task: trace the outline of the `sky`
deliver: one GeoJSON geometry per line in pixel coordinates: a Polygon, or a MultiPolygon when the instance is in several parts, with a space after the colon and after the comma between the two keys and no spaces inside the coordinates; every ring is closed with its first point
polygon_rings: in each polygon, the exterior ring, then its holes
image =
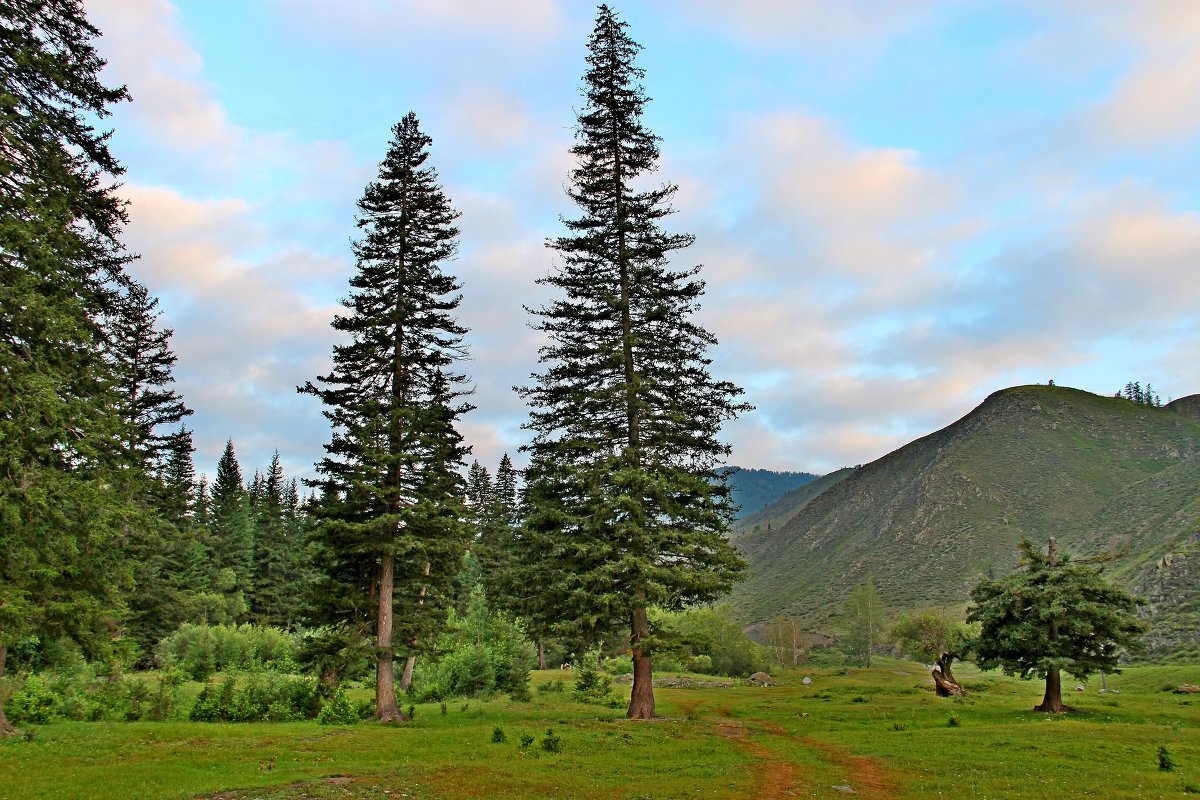
{"type": "MultiPolygon", "coordinates": [[[[652,0],[613,4],[642,50],[647,126],[662,138],[658,180],[679,185],[668,230],[696,235],[675,265],[700,265],[708,287],[697,318],[717,336],[712,372],[743,387],[754,410],[724,428],[734,465],[822,472],[869,461],[952,422],[1001,387],[1048,381],[1110,395],[1130,381],[1150,382],[1164,400],[1200,392],[1200,7],[1194,0],[1055,0],[954,2],[931,0],[652,0]]],[[[277,449],[289,475],[311,475],[329,434],[317,399],[294,389],[327,370],[335,335],[329,326],[354,272],[355,203],[377,171],[395,123],[412,110],[433,140],[430,160],[460,217],[459,255],[444,267],[464,284],[460,321],[469,328],[474,409],[460,426],[477,459],[492,470],[507,450],[520,465],[527,409],[512,390],[537,370],[538,338],[524,309],[549,297],[534,281],[555,269],[555,255],[545,244],[575,212],[565,192],[594,4],[558,0],[86,0],[109,84],[126,84],[133,100],[113,108],[111,147],[126,168],[119,193],[130,202],[125,243],[141,257],[130,269],[162,301],[162,325],[173,329],[178,388],[194,411],[197,469],[211,476],[226,439],[233,439],[244,473],[264,468],[277,449]]]]}

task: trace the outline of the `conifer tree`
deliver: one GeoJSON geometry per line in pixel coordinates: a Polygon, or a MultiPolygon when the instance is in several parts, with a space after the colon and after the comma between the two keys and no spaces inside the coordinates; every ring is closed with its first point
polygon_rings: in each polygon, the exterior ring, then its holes
{"type": "Polygon", "coordinates": [[[706,351],[716,339],[691,319],[705,287],[694,269],[673,270],[667,257],[691,244],[693,236],[662,231],[676,186],[641,189],[658,164],[658,140],[641,121],[647,98],[640,84],[644,72],[633,63],[640,47],[626,35],[626,25],[602,5],[590,41],[574,153],[577,160],[568,192],[580,215],[565,222],[569,233],[548,243],[560,257],[556,272],[540,281],[559,291],[560,298],[534,311],[549,342],[539,353],[543,370],[522,393],[531,407],[531,463],[526,476],[530,515],[523,537],[530,605],[545,619],[569,620],[592,638],[618,624],[627,624],[635,671],[629,718],[654,717],[648,609],[652,606],[676,607],[712,598],[728,590],[745,566],[724,537],[733,514],[720,465],[729,449],[716,438],[721,424],[746,408],[735,400],[741,390],[711,377],[706,351]]]}
{"type": "Polygon", "coordinates": [[[1137,649],[1146,626],[1134,613],[1142,600],[1104,581],[1101,567],[1072,561],[1067,554],[1058,552],[1055,537],[1051,537],[1045,555],[1028,538],[1019,543],[1020,565],[1011,575],[998,580],[983,579],[971,592],[972,605],[968,610],[967,621],[980,623],[980,634],[970,643],[976,663],[984,670],[999,667],[1007,674],[1026,679],[1041,677],[1046,681],[1043,701],[1033,710],[1053,713],[1067,711],[1061,696],[1061,671],[1083,680],[1096,671],[1119,672],[1118,664],[1121,653],[1137,649]]]}
{"type": "Polygon", "coordinates": [[[385,722],[406,719],[396,704],[393,668],[397,638],[406,651],[433,627],[432,610],[440,608],[464,549],[461,465],[465,450],[453,428],[456,418],[470,408],[462,400],[466,377],[446,370],[466,355],[461,339],[466,332],[453,315],[461,299],[458,282],[441,268],[456,254],[457,216],[427,161],[431,139],[421,131],[416,115],[410,113],[392,128],[393,138],[376,180],[368,185],[358,205],[362,238],[354,245],[358,269],[345,302],[349,313],[335,317],[333,326],[351,340],[333,349],[333,371],[300,389],[321,398],[334,432],[318,468],[323,496],[316,538],[325,573],[319,590],[324,593],[318,615],[358,631],[373,617],[376,669],[376,718],[385,722]]]}
{"type": "Polygon", "coordinates": [[[172,446],[173,428],[192,412],[173,388],[174,379],[172,370],[177,358],[170,348],[171,329],[157,330],[157,323],[161,313],[157,301],[141,283],[128,280],[106,326],[106,350],[118,379],[119,411],[126,425],[122,459],[125,463],[138,466],[150,474],[160,476],[166,465],[172,446]]]}
{"type": "MultiPolygon", "coordinates": [[[[114,388],[117,378],[103,357],[103,320],[112,312],[128,257],[117,239],[126,214],[112,182],[123,170],[107,147],[107,135],[94,128],[113,104],[129,98],[124,88],[106,87],[99,74],[104,64],[92,43],[100,32],[87,21],[81,1],[3,0],[0,40],[0,273],[0,678],[9,645],[24,635],[73,636],[94,651],[112,645],[112,630],[119,630],[129,573],[123,550],[124,521],[131,514],[123,494],[112,489],[124,479],[114,454],[122,433],[114,388]]],[[[12,733],[0,702],[0,735],[12,733]]]]}
{"type": "Polygon", "coordinates": [[[242,481],[242,475],[232,441],[229,439],[217,465],[216,475],[211,487],[209,539],[215,570],[215,588],[224,594],[243,600],[252,582],[254,551],[254,532],[250,514],[249,495],[242,481]]]}
{"type": "Polygon", "coordinates": [[[286,486],[279,451],[275,450],[265,475],[256,475],[259,488],[254,510],[255,544],[255,567],[250,605],[252,620],[260,625],[287,626],[290,617],[288,599],[290,593],[291,565],[293,543],[289,542],[284,503],[286,486]]]}

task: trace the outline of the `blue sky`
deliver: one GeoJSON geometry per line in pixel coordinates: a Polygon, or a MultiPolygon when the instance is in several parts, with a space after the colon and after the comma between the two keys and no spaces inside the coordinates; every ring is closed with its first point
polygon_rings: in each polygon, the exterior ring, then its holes
{"type": "MultiPolygon", "coordinates": [[[[698,237],[680,262],[701,265],[709,287],[700,316],[719,339],[713,371],[745,387],[756,410],[726,428],[735,464],[820,471],[869,461],[959,417],[1002,386],[1048,380],[1108,394],[1130,380],[1151,381],[1165,399],[1200,392],[1200,6],[1191,0],[990,2],[769,0],[659,0],[613,5],[643,48],[648,125],[663,138],[660,178],[680,185],[671,227],[698,237]]],[[[88,0],[110,82],[127,84],[133,98],[112,115],[113,148],[128,169],[121,192],[130,200],[129,247],[143,256],[132,269],[161,298],[178,357],[177,382],[195,413],[198,469],[210,473],[226,438],[233,438],[245,471],[261,468],[277,448],[291,474],[309,474],[328,435],[316,401],[293,388],[326,369],[333,336],[329,324],[353,270],[354,205],[385,151],[391,126],[411,109],[434,139],[431,160],[461,217],[461,255],[446,268],[465,284],[461,321],[470,328],[477,409],[464,419],[463,432],[485,466],[522,445],[524,408],[511,390],[535,369],[538,340],[521,308],[543,296],[533,281],[553,269],[553,253],[542,245],[572,210],[563,192],[583,61],[596,7],[560,0],[88,0]]]]}

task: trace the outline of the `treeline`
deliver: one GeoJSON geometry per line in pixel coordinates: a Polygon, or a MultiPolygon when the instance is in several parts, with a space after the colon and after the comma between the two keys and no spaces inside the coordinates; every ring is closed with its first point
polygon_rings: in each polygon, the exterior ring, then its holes
{"type": "Polygon", "coordinates": [[[1114,397],[1123,398],[1137,404],[1152,407],[1159,407],[1163,405],[1160,397],[1148,381],[1143,388],[1140,382],[1128,382],[1122,389],[1115,393],[1114,397]]]}

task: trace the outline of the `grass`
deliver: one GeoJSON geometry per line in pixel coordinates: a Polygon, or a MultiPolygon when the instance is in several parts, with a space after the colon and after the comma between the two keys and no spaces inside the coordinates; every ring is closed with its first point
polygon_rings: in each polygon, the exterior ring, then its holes
{"type": "MultiPolygon", "coordinates": [[[[643,724],[624,721],[619,711],[573,703],[568,694],[534,694],[534,702],[521,704],[504,699],[451,703],[445,716],[436,704],[419,705],[414,723],[386,727],[368,723],[333,730],[313,724],[61,723],[31,727],[33,737],[0,743],[0,798],[217,798],[221,800],[301,798],[687,798],[846,797],[836,786],[852,786],[860,797],[927,798],[1179,798],[1200,784],[1200,698],[1160,691],[1165,684],[1200,683],[1200,666],[1137,666],[1107,682],[1120,694],[1098,694],[1098,679],[1080,693],[1069,682],[1065,698],[1077,711],[1053,717],[1031,712],[1042,686],[961,668],[958,673],[972,694],[962,701],[935,698],[925,668],[908,662],[881,660],[874,669],[785,674],[777,686],[656,690],[662,720],[643,724]],[[1158,769],[1157,748],[1166,746],[1176,766],[1171,772],[1158,769]],[[561,753],[541,748],[549,729],[561,742],[561,753]],[[812,685],[802,686],[801,674],[812,674],[812,685]],[[504,732],[504,742],[493,742],[497,727],[504,732]]],[[[561,672],[534,673],[535,684],[562,678],[561,672]]]]}

